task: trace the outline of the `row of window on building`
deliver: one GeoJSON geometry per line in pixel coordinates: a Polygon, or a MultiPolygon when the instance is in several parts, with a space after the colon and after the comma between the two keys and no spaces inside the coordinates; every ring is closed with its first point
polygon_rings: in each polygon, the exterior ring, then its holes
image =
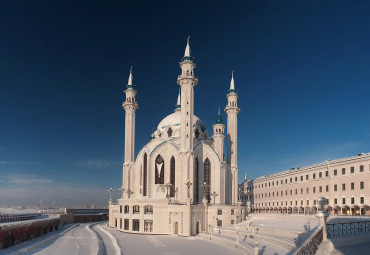
{"type": "MultiPolygon", "coordinates": [[[[279,185],[279,181],[277,179],[276,182],[272,181],[260,184],[256,184],[254,185],[254,189],[265,188],[273,186],[277,186],[279,185]]],[[[282,179],[281,178],[280,182],[281,185],[289,183],[296,182],[298,182],[298,176],[295,176],[293,180],[293,177],[282,179]]],[[[329,171],[325,171],[323,176],[323,172],[319,172],[318,174],[318,178],[329,177],[329,171]]],[[[353,166],[351,167],[350,168],[350,174],[354,174],[355,172],[355,167],[353,166]]],[[[333,176],[337,176],[338,174],[338,170],[334,168],[333,172],[333,176]]],[[[364,165],[360,165],[359,170],[359,172],[364,172],[364,165]]],[[[346,175],[346,168],[341,168],[342,175],[346,175]]],[[[312,175],[312,179],[316,179],[317,177],[317,173],[313,173],[312,175]]],[[[309,174],[305,174],[305,180],[309,180],[309,174]]],[[[299,181],[304,181],[304,177],[302,174],[299,179],[301,180],[299,181]]],[[[370,170],[370,166],[369,164],[369,168],[370,170]]]]}
{"type": "MultiPolygon", "coordinates": [[[[275,206],[275,202],[260,202],[256,204],[260,207],[263,206],[275,206]]],[[[351,197],[351,204],[356,204],[356,200],[355,197],[351,197]]],[[[364,197],[360,197],[360,204],[364,204],[364,197]]],[[[338,203],[338,199],[336,198],[334,198],[334,205],[337,205],[338,203]]],[[[342,198],[342,204],[345,205],[346,203],[346,198],[342,198]]],[[[309,201],[311,200],[306,200],[306,205],[308,206],[310,205],[309,201]]],[[[284,205],[283,201],[280,201],[280,205],[283,206],[284,206],[284,205]]],[[[303,206],[304,204],[303,200],[302,199],[300,205],[303,206]]],[[[298,206],[298,202],[296,199],[295,204],[295,206],[298,206]]],[[[289,206],[288,205],[288,201],[285,201],[285,206],[289,206]]],[[[316,205],[316,200],[313,200],[313,205],[316,205]]],[[[290,206],[293,206],[293,201],[290,201],[290,206]]],[[[279,206],[279,202],[276,202],[276,206],[279,206]]],[[[329,201],[328,199],[328,204],[330,204],[329,201]]]]}
{"type": "MultiPolygon", "coordinates": [[[[115,222],[115,228],[120,227],[118,228],[123,229],[129,231],[130,229],[130,220],[128,219],[124,219],[120,218],[119,226],[118,226],[117,225],[117,218],[115,222]],[[122,225],[123,223],[123,227],[122,225]]],[[[153,232],[153,221],[151,220],[144,220],[144,232],[153,232]]],[[[138,219],[132,219],[132,231],[140,231],[140,220],[138,219]]]]}
{"type": "MultiPolygon", "coordinates": [[[[279,193],[278,191],[276,192],[271,192],[265,193],[255,194],[255,199],[259,198],[263,198],[265,194],[265,198],[268,197],[275,197],[275,193],[277,197],[278,195],[279,197],[279,193]]],[[[360,182],[359,188],[360,190],[364,189],[364,182],[360,182]]],[[[338,191],[338,186],[339,185],[335,184],[333,186],[333,191],[338,191]]],[[[355,183],[353,182],[352,181],[350,189],[353,190],[355,190],[355,183]]],[[[323,186],[319,186],[318,188],[318,192],[321,192],[319,193],[323,192],[323,186]]],[[[346,189],[346,185],[344,182],[342,185],[342,191],[345,191],[346,189]]],[[[329,185],[326,185],[325,188],[325,192],[329,192],[329,185]]],[[[317,191],[316,187],[312,187],[312,192],[315,193],[317,192],[317,191]]],[[[300,190],[300,194],[303,194],[304,189],[302,187],[300,190]]],[[[306,194],[309,194],[309,189],[307,186],[306,190],[306,194]]],[[[295,193],[294,195],[298,195],[298,189],[295,189],[295,193]]],[[[290,190],[289,195],[293,195],[293,191],[294,190],[290,190]]],[[[287,197],[288,193],[288,190],[285,190],[285,194],[287,197]]],[[[283,191],[280,191],[281,196],[283,196],[283,191]]]]}
{"type": "MultiPolygon", "coordinates": [[[[120,213],[130,214],[130,206],[127,205],[123,206],[121,204],[120,209],[120,213]]],[[[153,214],[153,206],[149,205],[145,205],[147,206],[144,206],[144,214],[153,214]]],[[[132,213],[135,214],[139,214],[140,212],[140,207],[139,205],[136,205],[132,206],[132,213]]]]}

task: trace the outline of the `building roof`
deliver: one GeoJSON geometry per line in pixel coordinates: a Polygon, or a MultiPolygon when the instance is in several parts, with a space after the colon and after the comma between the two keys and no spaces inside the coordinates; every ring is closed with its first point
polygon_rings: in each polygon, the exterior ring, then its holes
{"type": "Polygon", "coordinates": [[[370,158],[370,153],[359,153],[358,155],[350,157],[338,159],[331,160],[327,160],[323,162],[316,164],[311,165],[309,166],[292,168],[289,170],[283,171],[275,174],[267,175],[259,177],[254,180],[256,182],[264,181],[285,176],[292,174],[303,172],[317,168],[328,166],[340,163],[344,163],[353,160],[370,158]]]}

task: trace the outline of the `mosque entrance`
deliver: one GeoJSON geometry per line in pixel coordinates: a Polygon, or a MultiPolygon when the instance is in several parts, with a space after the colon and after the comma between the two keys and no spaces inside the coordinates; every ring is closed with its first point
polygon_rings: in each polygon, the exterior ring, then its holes
{"type": "Polygon", "coordinates": [[[178,222],[175,222],[174,225],[174,234],[177,235],[178,235],[178,222]]]}

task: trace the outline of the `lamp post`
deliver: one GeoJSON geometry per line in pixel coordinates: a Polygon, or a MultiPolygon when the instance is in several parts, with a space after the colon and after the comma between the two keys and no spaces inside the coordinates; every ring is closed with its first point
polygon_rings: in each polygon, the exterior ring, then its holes
{"type": "Polygon", "coordinates": [[[192,184],[190,181],[191,180],[187,180],[185,184],[187,187],[187,198],[190,199],[190,188],[192,184]]]}
{"type": "Polygon", "coordinates": [[[110,194],[109,204],[112,204],[112,194],[114,191],[114,189],[112,188],[110,188],[107,190],[110,194]]]}

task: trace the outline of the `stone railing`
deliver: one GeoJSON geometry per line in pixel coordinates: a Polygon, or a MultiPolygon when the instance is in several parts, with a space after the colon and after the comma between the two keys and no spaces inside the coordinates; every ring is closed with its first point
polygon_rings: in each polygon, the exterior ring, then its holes
{"type": "Polygon", "coordinates": [[[40,216],[40,214],[38,213],[29,213],[25,214],[0,214],[0,223],[11,222],[21,221],[30,220],[36,217],[40,216]]]}
{"type": "Polygon", "coordinates": [[[327,237],[329,238],[337,236],[340,236],[349,235],[361,232],[370,232],[370,221],[362,221],[358,222],[354,222],[340,223],[327,224],[327,237]]]}
{"type": "Polygon", "coordinates": [[[321,227],[319,227],[300,247],[295,251],[293,255],[314,255],[323,239],[323,228],[321,227]]]}

